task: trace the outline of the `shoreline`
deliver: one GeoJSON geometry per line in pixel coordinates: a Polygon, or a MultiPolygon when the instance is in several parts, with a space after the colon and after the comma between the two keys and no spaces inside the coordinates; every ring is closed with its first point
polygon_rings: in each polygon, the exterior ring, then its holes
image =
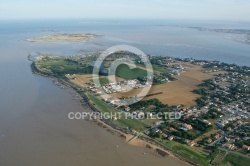
{"type": "Polygon", "coordinates": [[[130,146],[133,146],[145,148],[147,149],[154,154],[157,154],[158,156],[165,157],[171,157],[177,160],[179,160],[183,162],[183,164],[188,165],[186,164],[193,165],[195,164],[189,162],[184,159],[183,160],[180,156],[178,157],[174,155],[169,151],[168,151],[161,147],[150,142],[148,142],[142,139],[138,138],[137,138],[132,141],[128,141],[131,140],[134,136],[135,135],[128,134],[116,129],[115,129],[111,126],[107,124],[100,119],[98,119],[93,122],[95,122],[101,127],[106,128],[108,132],[114,133],[118,133],[120,135],[116,135],[125,139],[125,143],[130,146]]]}
{"type": "MultiPolygon", "coordinates": [[[[137,143],[126,142],[130,139],[136,135],[131,131],[127,129],[122,128],[112,123],[111,121],[102,119],[97,119],[96,122],[106,126],[111,132],[116,132],[118,133],[125,138],[125,143],[126,143],[131,146],[135,146],[145,148],[153,147],[153,153],[157,154],[163,157],[165,157],[155,151],[158,149],[166,153],[166,157],[169,156],[181,161],[185,164],[193,165],[197,165],[198,166],[198,164],[194,163],[191,161],[179,155],[172,151],[167,149],[161,145],[150,138],[147,138],[144,136],[137,137],[134,141],[137,141],[137,143]]],[[[83,96],[67,82],[63,81],[60,79],[56,77],[47,75],[43,73],[36,68],[35,63],[34,61],[30,60],[32,63],[30,66],[33,74],[47,78],[52,80],[53,83],[57,86],[61,88],[70,90],[72,92],[76,95],[80,96],[82,98],[77,98],[76,100],[82,104],[84,103],[87,104],[88,108],[90,108],[90,111],[97,112],[101,112],[96,108],[87,100],[88,98],[84,93],[84,96],[83,96]]]]}

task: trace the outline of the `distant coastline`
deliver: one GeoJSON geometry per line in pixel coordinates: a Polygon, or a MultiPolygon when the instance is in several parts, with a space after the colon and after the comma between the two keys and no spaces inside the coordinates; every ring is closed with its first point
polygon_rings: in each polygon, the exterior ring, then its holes
{"type": "Polygon", "coordinates": [[[208,31],[212,32],[225,33],[237,34],[244,35],[245,38],[242,41],[236,40],[235,41],[247,44],[250,44],[250,30],[248,29],[221,29],[213,28],[197,27],[189,27],[187,28],[194,29],[201,31],[208,31]]]}

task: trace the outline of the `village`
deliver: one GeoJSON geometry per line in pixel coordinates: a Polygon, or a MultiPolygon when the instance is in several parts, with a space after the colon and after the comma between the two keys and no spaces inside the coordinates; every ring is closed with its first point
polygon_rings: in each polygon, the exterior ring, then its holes
{"type": "MultiPolygon", "coordinates": [[[[193,92],[202,96],[196,100],[197,106],[193,106],[189,108],[184,108],[180,105],[178,105],[169,111],[180,112],[182,115],[182,119],[173,120],[169,122],[165,122],[162,118],[152,124],[151,125],[151,129],[145,131],[145,134],[151,136],[187,144],[189,146],[218,146],[226,150],[249,154],[250,148],[249,121],[250,115],[250,107],[249,102],[250,91],[249,84],[250,86],[249,68],[232,65],[222,64],[218,62],[197,61],[188,59],[182,60],[169,58],[162,60],[162,57],[157,57],[153,61],[157,60],[157,64],[169,64],[170,76],[181,75],[189,67],[180,62],[190,62],[195,65],[201,66],[204,68],[210,68],[204,72],[207,73],[211,73],[221,71],[225,71],[212,79],[204,80],[199,89],[193,92]],[[212,130],[217,132],[212,133],[204,138],[201,137],[212,130]],[[204,126],[203,130],[200,126],[204,126]]],[[[138,80],[136,79],[116,83],[118,84],[111,83],[101,87],[95,86],[90,86],[89,88],[92,92],[100,95],[104,92],[109,94],[119,92],[126,91],[128,86],[133,89],[138,89],[147,86],[138,80]]],[[[113,106],[124,111],[133,113],[138,119],[148,113],[152,118],[159,110],[154,109],[150,112],[145,112],[146,108],[134,111],[133,106],[122,107],[121,103],[118,100],[106,99],[105,102],[109,103],[113,106]]]]}
{"type": "MultiPolygon", "coordinates": [[[[44,61],[48,64],[42,66],[44,71],[51,71],[61,77],[65,77],[71,82],[89,92],[92,97],[101,102],[102,107],[106,105],[111,108],[124,114],[129,113],[133,116],[136,124],[135,128],[131,127],[130,129],[168,145],[177,143],[181,144],[185,144],[206,155],[210,154],[214,151],[208,148],[215,147],[219,148],[221,152],[233,152],[248,156],[250,151],[250,127],[249,129],[250,117],[250,67],[240,66],[213,61],[208,61],[189,59],[182,59],[170,57],[147,55],[154,69],[154,77],[152,78],[153,85],[148,85],[147,78],[143,64],[134,55],[130,55],[130,60],[140,67],[131,72],[127,68],[129,61],[119,69],[116,75],[116,81],[110,81],[108,78],[107,68],[111,61],[120,57],[124,59],[124,53],[115,54],[108,58],[101,66],[100,70],[104,71],[99,77],[94,76],[90,73],[96,64],[94,63],[100,53],[93,53],[88,55],[83,55],[63,57],[39,56],[37,61],[44,61]],[[182,116],[177,119],[168,119],[158,115],[167,113],[178,113],[182,116]],[[132,105],[127,105],[122,100],[132,98],[137,97],[139,102],[132,105]],[[151,86],[150,92],[145,96],[137,96],[142,88],[151,86]],[[51,61],[62,64],[64,70],[59,69],[52,65],[51,61]],[[98,78],[100,84],[95,83],[98,78]]],[[[115,118],[111,120],[118,121],[120,119],[115,118]]]]}
{"type": "MultiPolygon", "coordinates": [[[[183,143],[185,143],[190,146],[218,146],[226,150],[238,152],[249,155],[250,149],[250,129],[249,125],[250,111],[250,102],[249,98],[250,94],[250,72],[249,67],[241,67],[233,65],[222,64],[219,62],[193,61],[192,64],[200,65],[205,68],[209,68],[210,70],[205,72],[215,72],[219,70],[227,71],[226,73],[220,74],[212,79],[206,80],[200,85],[200,89],[194,91],[202,96],[196,100],[198,106],[187,108],[176,107],[173,111],[178,111],[183,114],[183,118],[179,121],[166,122],[168,127],[164,124],[147,132],[147,134],[155,135],[164,139],[173,140],[183,143]],[[198,127],[203,125],[208,128],[207,132],[214,131],[209,136],[198,127]],[[202,138],[203,133],[207,137],[202,138]],[[186,133],[178,132],[181,130],[186,133]],[[159,132],[161,134],[155,134],[159,132]],[[199,121],[199,123],[195,122],[199,121]],[[189,123],[182,123],[187,122],[189,123]]],[[[189,59],[184,61],[190,61],[189,59]]]]}

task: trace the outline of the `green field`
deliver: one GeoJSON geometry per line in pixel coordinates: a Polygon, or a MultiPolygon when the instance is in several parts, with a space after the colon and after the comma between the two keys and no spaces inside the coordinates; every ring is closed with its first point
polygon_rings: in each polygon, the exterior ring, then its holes
{"type": "Polygon", "coordinates": [[[166,70],[164,66],[156,65],[157,64],[152,64],[152,65],[154,71],[163,72],[167,72],[168,71],[167,68],[166,70]]]}
{"type": "Polygon", "coordinates": [[[146,127],[148,126],[146,126],[142,123],[139,121],[135,119],[127,118],[125,120],[125,117],[121,117],[123,118],[117,120],[117,122],[118,122],[124,125],[130,129],[132,129],[140,132],[146,130],[146,127]]]}
{"type": "MultiPolygon", "coordinates": [[[[131,119],[129,118],[125,119],[124,115],[123,117],[122,117],[115,122],[113,123],[117,123],[119,126],[126,127],[127,127],[134,130],[138,131],[142,131],[146,129],[146,126],[142,123],[139,121],[135,119],[131,119]]],[[[94,105],[99,111],[104,112],[114,113],[117,112],[116,110],[102,101],[96,97],[90,94],[87,94],[88,98],[92,101],[94,105]]]]}
{"type": "Polygon", "coordinates": [[[52,59],[47,57],[42,60],[37,62],[37,66],[42,70],[44,70],[48,72],[50,72],[56,75],[74,74],[92,73],[92,68],[91,66],[87,66],[79,63],[75,61],[67,59],[52,59]]]}
{"type": "Polygon", "coordinates": [[[205,166],[209,165],[209,158],[208,158],[194,149],[186,145],[181,144],[173,141],[164,141],[163,143],[169,148],[178,154],[196,163],[200,163],[198,164],[205,166]]]}
{"type": "Polygon", "coordinates": [[[118,66],[116,70],[116,75],[119,77],[123,78],[127,80],[135,79],[139,77],[146,77],[147,75],[147,71],[139,68],[131,69],[130,70],[129,66],[125,64],[122,64],[118,66]]]}
{"type": "Polygon", "coordinates": [[[99,111],[103,112],[107,112],[112,113],[116,112],[115,109],[105,103],[96,97],[90,94],[87,94],[88,98],[92,101],[94,105],[99,111]]]}
{"type": "MultiPolygon", "coordinates": [[[[156,64],[152,64],[152,69],[153,67],[154,72],[163,72],[164,73],[170,71],[166,68],[167,66],[158,65],[156,64]]],[[[136,64],[139,66],[145,68],[145,66],[141,64],[136,64]]]]}
{"type": "Polygon", "coordinates": [[[230,153],[222,160],[221,164],[222,162],[222,165],[224,165],[228,163],[229,163],[234,166],[246,166],[250,164],[250,160],[249,158],[238,155],[231,153],[230,153]]]}

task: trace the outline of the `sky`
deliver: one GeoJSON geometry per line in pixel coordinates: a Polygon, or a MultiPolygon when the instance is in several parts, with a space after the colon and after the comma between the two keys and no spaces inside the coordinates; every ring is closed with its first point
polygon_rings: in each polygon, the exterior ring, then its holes
{"type": "Polygon", "coordinates": [[[53,19],[60,18],[58,19],[69,18],[89,18],[87,19],[102,18],[135,19],[182,19],[215,20],[235,20],[250,21],[250,0],[0,0],[0,19],[53,19]]]}

